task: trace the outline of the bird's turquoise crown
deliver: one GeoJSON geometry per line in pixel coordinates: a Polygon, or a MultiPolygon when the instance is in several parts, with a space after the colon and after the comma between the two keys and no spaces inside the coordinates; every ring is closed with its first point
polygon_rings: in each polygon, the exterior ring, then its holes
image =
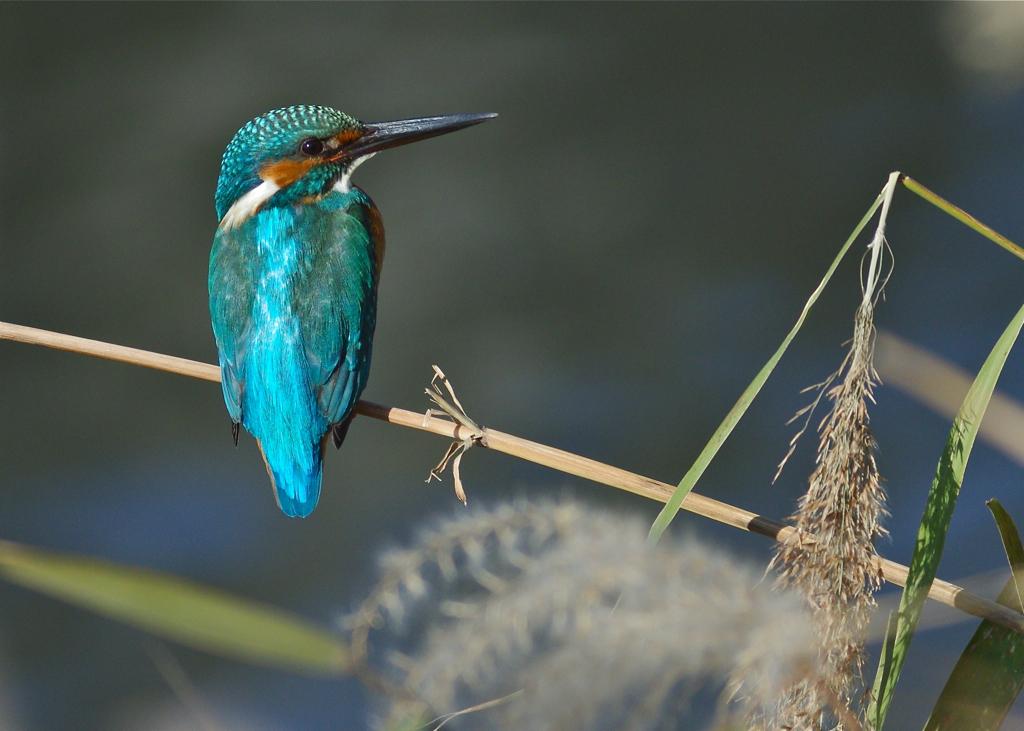
{"type": "Polygon", "coordinates": [[[271,111],[252,120],[240,128],[224,152],[215,198],[218,219],[222,219],[236,201],[268,179],[268,167],[276,164],[284,174],[277,177],[278,181],[288,181],[273,197],[266,201],[265,206],[284,205],[327,192],[343,172],[344,162],[328,158],[317,159],[301,148],[305,141],[357,138],[366,130],[361,122],[330,107],[315,105],[297,105],[271,111]]]}

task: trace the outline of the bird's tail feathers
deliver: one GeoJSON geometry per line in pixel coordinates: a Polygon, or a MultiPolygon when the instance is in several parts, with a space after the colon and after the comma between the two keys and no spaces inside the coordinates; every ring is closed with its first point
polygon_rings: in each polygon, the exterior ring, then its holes
{"type": "Polygon", "coordinates": [[[287,516],[304,518],[310,515],[316,506],[320,495],[322,478],[322,453],[329,437],[325,437],[319,452],[315,453],[311,470],[306,469],[296,461],[289,460],[283,464],[272,466],[260,441],[257,440],[279,507],[287,516]]]}

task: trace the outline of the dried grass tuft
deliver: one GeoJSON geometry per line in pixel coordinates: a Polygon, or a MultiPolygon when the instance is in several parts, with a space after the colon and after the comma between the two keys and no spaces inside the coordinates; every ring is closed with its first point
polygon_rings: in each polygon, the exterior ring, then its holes
{"type": "Polygon", "coordinates": [[[887,514],[884,493],[874,457],[875,444],[869,426],[868,401],[873,402],[873,388],[878,378],[872,364],[874,339],[873,304],[867,296],[855,315],[854,340],[840,368],[823,387],[833,409],[820,423],[817,467],[811,476],[808,492],[799,500],[797,513],[793,517],[797,531],[780,546],[775,561],[780,568],[779,586],[795,588],[805,596],[814,613],[823,670],[820,684],[799,683],[780,700],[771,716],[761,719],[759,727],[816,730],[824,728],[851,729],[859,702],[852,696],[863,675],[865,632],[875,604],[873,595],[883,581],[876,559],[875,541],[886,533],[881,522],[887,514]]]}
{"type": "Polygon", "coordinates": [[[692,540],[648,548],[643,521],[591,510],[576,502],[507,504],[492,511],[467,513],[425,534],[414,548],[389,555],[382,581],[351,622],[357,658],[376,677],[390,700],[379,727],[392,730],[418,724],[434,728],[513,729],[645,729],[707,726],[772,701],[797,678],[816,674],[817,656],[809,623],[799,598],[775,593],[760,585],[761,574],[692,540]],[[722,692],[727,683],[740,702],[730,705],[722,692]]]}

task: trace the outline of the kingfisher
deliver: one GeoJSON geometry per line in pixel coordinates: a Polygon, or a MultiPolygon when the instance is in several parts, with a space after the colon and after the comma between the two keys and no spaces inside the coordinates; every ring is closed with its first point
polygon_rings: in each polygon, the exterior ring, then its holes
{"type": "Polygon", "coordinates": [[[213,241],[208,279],[212,325],[218,349],[223,393],[237,446],[240,424],[257,439],[280,509],[290,517],[306,517],[315,509],[321,490],[323,453],[331,439],[340,448],[368,377],[376,315],[378,284],[386,246],[381,216],[371,199],[350,181],[356,168],[379,151],[476,125],[498,115],[468,113],[366,124],[331,107],[301,104],[271,111],[243,125],[224,151],[215,199],[219,224],[213,241]]]}

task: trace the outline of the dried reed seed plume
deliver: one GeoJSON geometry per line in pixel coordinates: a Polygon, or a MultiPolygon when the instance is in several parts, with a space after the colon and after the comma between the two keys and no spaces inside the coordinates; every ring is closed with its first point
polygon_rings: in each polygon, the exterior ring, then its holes
{"type": "Polygon", "coordinates": [[[797,729],[821,729],[831,721],[837,729],[851,726],[842,720],[849,714],[826,711],[837,700],[850,710],[856,707],[852,691],[860,679],[864,660],[864,636],[874,603],[873,594],[882,583],[874,545],[877,538],[887,533],[880,523],[886,514],[885,497],[873,454],[875,444],[870,430],[867,405],[877,378],[872,365],[874,328],[872,303],[867,296],[855,315],[854,335],[850,350],[832,380],[843,379],[826,393],[834,408],[820,423],[817,466],[810,479],[808,492],[800,499],[795,519],[797,531],[781,545],[775,560],[780,567],[780,586],[793,586],[803,594],[814,611],[823,666],[822,685],[802,683],[786,694],[764,726],[797,729]]]}
{"type": "Polygon", "coordinates": [[[417,547],[390,555],[382,581],[353,619],[353,645],[360,662],[367,663],[369,633],[404,649],[384,656],[390,703],[380,727],[394,729],[443,718],[447,728],[534,729],[659,728],[698,716],[697,692],[713,697],[731,675],[731,687],[750,709],[771,701],[796,678],[815,677],[816,657],[811,631],[798,599],[758,587],[760,575],[693,541],[648,549],[643,521],[592,511],[575,502],[506,505],[490,512],[466,514],[423,536],[417,547]],[[473,707],[476,711],[453,718],[449,715],[473,707]]]}
{"type": "Polygon", "coordinates": [[[353,662],[365,675],[374,673],[369,665],[368,637],[372,629],[382,627],[386,619],[401,626],[409,613],[423,600],[428,599],[429,589],[426,574],[431,573],[442,586],[453,584],[467,573],[485,584],[493,583],[482,564],[485,545],[495,545],[508,566],[518,566],[526,561],[521,552],[543,543],[567,521],[571,521],[574,506],[539,506],[525,503],[502,506],[493,511],[473,514],[445,522],[435,530],[424,533],[415,549],[394,551],[385,554],[380,562],[385,574],[357,612],[345,620],[352,632],[351,650],[353,662]],[[530,531],[530,541],[524,543],[523,535],[530,531]],[[456,567],[459,560],[465,561],[465,566],[456,567]]]}

